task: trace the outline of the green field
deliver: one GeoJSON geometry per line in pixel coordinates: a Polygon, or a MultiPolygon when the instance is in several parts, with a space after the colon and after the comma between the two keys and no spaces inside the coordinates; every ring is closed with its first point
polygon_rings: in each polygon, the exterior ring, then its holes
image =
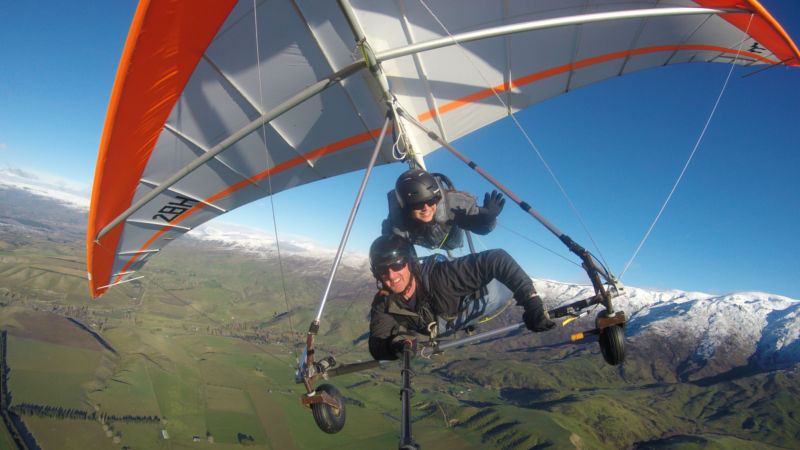
{"type": "MultiPolygon", "coordinates": [[[[14,405],[28,404],[75,409],[95,415],[86,420],[48,417],[26,412],[21,418],[42,448],[221,449],[396,448],[400,429],[400,376],[398,363],[329,380],[345,397],[348,423],[340,433],[331,436],[317,429],[310,411],[299,402],[306,389],[293,381],[294,370],[317,302],[325,285],[326,265],[285,259],[282,279],[276,262],[228,251],[190,249],[177,243],[149,262],[145,279],[114,288],[101,298],[90,300],[77,247],[6,243],[0,261],[0,328],[7,330],[8,388],[14,405]]],[[[669,365],[652,363],[629,342],[629,359],[620,367],[605,366],[594,343],[539,348],[536,335],[523,334],[414,361],[413,438],[427,448],[627,448],[643,442],[652,448],[792,448],[800,439],[800,377],[797,371],[753,372],[705,385],[679,382],[669,365]]],[[[333,354],[341,363],[369,359],[363,335],[367,327],[367,310],[374,286],[368,275],[346,267],[334,285],[316,341],[319,356],[333,354]]],[[[9,439],[0,439],[0,448],[12,448],[9,439]]]]}
{"type": "Polygon", "coordinates": [[[101,352],[48,343],[26,338],[9,336],[7,362],[12,369],[9,375],[8,387],[13,396],[13,404],[25,403],[62,406],[66,408],[85,408],[87,388],[97,376],[102,378],[104,370],[104,356],[101,352]]]}

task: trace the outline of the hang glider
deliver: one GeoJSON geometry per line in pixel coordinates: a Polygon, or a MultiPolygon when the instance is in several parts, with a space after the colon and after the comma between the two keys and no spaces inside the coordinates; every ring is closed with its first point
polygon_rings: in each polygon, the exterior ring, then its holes
{"type": "MultiPolygon", "coordinates": [[[[137,8],[114,85],[96,167],[87,236],[87,266],[92,297],[100,296],[111,286],[137,279],[137,271],[169,242],[205,222],[251,201],[318,180],[366,168],[365,178],[307,342],[297,375],[309,392],[302,398],[323,430],[336,433],[344,424],[343,400],[332,385],[312,386],[318,379],[374,366],[375,362],[333,368],[333,358],[314,359],[313,342],[333,275],[372,166],[407,160],[424,167],[424,156],[443,147],[480,171],[448,143],[545,99],[612,77],[659,66],[692,62],[717,62],[750,66],[800,65],[800,51],[773,17],[755,0],[675,0],[664,6],[660,1],[571,0],[515,2],[439,0],[339,0],[333,3],[308,0],[235,1],[142,0],[137,8]]],[[[605,308],[588,334],[598,335],[605,361],[618,365],[624,358],[624,313],[611,308],[615,279],[584,250],[484,172],[484,176],[560,238],[581,259],[596,291],[594,296],[551,310],[552,316],[574,320],[580,310],[601,303],[605,308]]],[[[404,421],[403,437],[410,441],[410,430],[404,421]]],[[[409,351],[404,351],[404,375],[408,367],[409,351]]],[[[489,333],[519,329],[519,324],[489,333]]],[[[431,352],[445,348],[432,341],[431,352]]]]}
{"type": "MultiPolygon", "coordinates": [[[[471,2],[469,9],[454,1],[415,2],[359,0],[338,3],[282,0],[259,2],[216,0],[203,3],[155,0],[140,2],[129,33],[111,97],[96,168],[87,239],[87,264],[92,296],[100,296],[110,286],[130,279],[152,255],[173,239],[207,221],[246,203],[302,184],[364,168],[387,112],[400,108],[448,142],[542,100],[606,78],[660,65],[690,62],[798,65],[800,52],[777,22],[755,1],[679,1],[662,8],[648,1],[471,2]]],[[[400,142],[384,141],[376,164],[398,161],[397,145],[419,158],[441,146],[401,119],[393,126],[400,142]]]]}

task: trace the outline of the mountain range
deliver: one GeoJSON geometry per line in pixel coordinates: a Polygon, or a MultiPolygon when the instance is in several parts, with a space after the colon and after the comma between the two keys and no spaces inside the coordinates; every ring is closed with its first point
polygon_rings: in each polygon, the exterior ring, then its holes
{"type": "MultiPolygon", "coordinates": [[[[535,334],[520,330],[510,333],[511,339],[486,339],[464,352],[457,349],[444,363],[427,363],[431,375],[452,384],[469,383],[476,386],[506,386],[499,390],[505,402],[527,410],[566,414],[570,411],[576,421],[602,427],[597,433],[608,446],[632,445],[634,438],[645,448],[657,448],[662,439],[669,449],[672,436],[684,435],[705,437],[736,424],[735,435],[752,443],[778,432],[771,445],[783,446],[797,436],[796,402],[790,402],[786,413],[770,413],[769,401],[783,401],[800,387],[800,322],[798,318],[799,300],[761,292],[740,292],[720,295],[674,290],[656,290],[625,286],[624,295],[614,298],[614,309],[624,311],[628,319],[625,330],[626,362],[614,368],[601,364],[597,345],[563,345],[575,331],[594,328],[593,313],[553,332],[535,334]],[[646,419],[631,435],[617,434],[617,428],[602,425],[603,414],[576,414],[596,399],[606,401],[611,388],[630,401],[643,396],[652,406],[614,402],[613,415],[653,414],[664,419],[646,419]],[[695,416],[675,411],[673,405],[702,405],[695,416]],[[746,417],[741,419],[722,412],[741,407],[746,417]],[[755,395],[755,401],[743,402],[742,391],[755,395]]],[[[283,237],[278,246],[270,233],[215,221],[195,230],[169,246],[166,265],[154,259],[152,272],[142,271],[151,288],[129,286],[121,298],[138,308],[145,291],[150,308],[184,308],[180,314],[201,314],[214,330],[220,326],[222,316],[205,315],[219,304],[230,318],[229,308],[264,308],[263,297],[276,294],[276,287],[245,282],[253,277],[279,281],[267,272],[254,272],[253,260],[265,261],[273,268],[279,248],[290,280],[290,296],[295,300],[323,285],[336,250],[321,247],[301,237],[283,237]],[[242,269],[234,272],[241,287],[232,291],[201,270],[209,264],[198,260],[184,270],[172,270],[169,264],[191,254],[214,258],[221,265],[242,264],[242,269]],[[203,299],[227,296],[224,304],[203,299]],[[191,290],[206,285],[208,292],[191,290]]],[[[32,186],[18,186],[0,182],[0,260],[6,268],[23,259],[18,252],[33,247],[44,252],[47,245],[71,249],[82,247],[85,238],[87,206],[32,186]]],[[[332,348],[354,341],[357,352],[366,351],[361,328],[350,330],[334,322],[367,315],[367,300],[374,292],[366,255],[346,252],[325,314],[331,328],[321,333],[320,341],[332,342],[332,348]]],[[[267,302],[268,313],[249,314],[245,320],[269,335],[282,320],[303,320],[313,312],[312,298],[292,307],[281,302],[267,302]]],[[[590,286],[534,278],[537,290],[550,308],[594,295],[590,286]]],[[[13,285],[0,289],[7,300],[4,306],[24,304],[31,292],[43,292],[55,299],[83,297],[82,287],[62,293],[50,288],[52,282],[34,285],[36,280],[20,284],[22,294],[15,294],[13,285]]],[[[491,442],[495,442],[494,427],[483,430],[479,416],[496,420],[497,408],[479,407],[474,417],[462,419],[467,427],[475,426],[491,442]]],[[[520,308],[513,308],[478,328],[483,331],[521,321],[520,308]]],[[[79,274],[82,256],[77,253],[58,274],[79,274]]],[[[503,434],[521,432],[518,422],[508,422],[503,412],[503,434]]],[[[23,271],[9,268],[2,273],[7,279],[22,280],[23,271]]],[[[483,404],[464,400],[461,414],[483,404]]],[[[43,266],[37,263],[28,266],[39,271],[43,266]]],[[[131,306],[123,307],[127,314],[133,314],[131,306]]]]}
{"type": "MultiPolygon", "coordinates": [[[[683,355],[679,378],[686,380],[723,373],[738,367],[746,366],[764,370],[783,369],[800,363],[800,300],[761,292],[739,292],[721,295],[673,290],[656,290],[625,286],[623,295],[614,300],[615,307],[627,313],[626,339],[632,344],[645,347],[666,346],[670,353],[683,355]]],[[[86,205],[75,196],[56,189],[41,188],[30,184],[15,184],[6,180],[0,187],[3,211],[0,215],[0,227],[18,226],[28,230],[50,233],[54,230],[68,233],[73,237],[85,232],[86,205]]],[[[278,252],[274,236],[261,230],[218,221],[212,221],[190,232],[183,239],[187,244],[192,242],[270,257],[278,252]]],[[[534,279],[535,286],[551,308],[592,294],[591,286],[568,284],[550,280],[534,279]]],[[[301,236],[280,240],[280,251],[285,255],[298,256],[329,263],[333,260],[335,249],[324,248],[301,236]]],[[[341,263],[354,269],[368,270],[367,256],[360,253],[345,252],[341,263]]]]}
{"type": "MultiPolygon", "coordinates": [[[[721,295],[675,290],[657,290],[625,286],[623,295],[614,300],[615,308],[627,312],[626,340],[638,346],[667,346],[670,353],[684,355],[679,378],[686,380],[722,373],[737,367],[747,366],[761,370],[784,369],[800,363],[800,300],[762,292],[738,292],[721,295]]],[[[56,235],[67,233],[72,237],[85,233],[86,204],[73,195],[58,190],[7,182],[0,184],[0,229],[13,227],[56,235]]],[[[213,220],[189,233],[182,240],[188,245],[194,244],[242,251],[267,258],[274,257],[279,248],[283,255],[296,256],[330,264],[337,250],[323,247],[301,237],[284,238],[277,247],[273,235],[263,230],[213,220]]],[[[593,295],[592,286],[571,284],[542,279],[534,279],[535,286],[550,308],[593,295]]],[[[361,253],[344,252],[342,264],[354,269],[368,270],[368,257],[361,253]]]]}
{"type": "MultiPolygon", "coordinates": [[[[800,362],[800,300],[761,292],[739,292],[721,295],[673,290],[656,290],[625,286],[624,294],[614,300],[615,308],[627,312],[626,338],[639,343],[672,341],[671,347],[684,347],[682,351],[690,362],[682,374],[682,378],[689,379],[743,365],[756,367],[761,370],[784,369],[800,362]]],[[[209,223],[188,234],[193,238],[217,245],[265,255],[275,254],[275,243],[273,237],[259,230],[227,224],[221,225],[209,223]]],[[[592,286],[561,283],[556,281],[534,278],[534,284],[549,306],[553,307],[593,295],[592,286]]],[[[308,241],[281,242],[281,249],[295,255],[303,255],[326,260],[332,260],[334,250],[317,247],[308,241]]],[[[368,261],[366,254],[346,253],[342,263],[367,271],[368,261]]]]}

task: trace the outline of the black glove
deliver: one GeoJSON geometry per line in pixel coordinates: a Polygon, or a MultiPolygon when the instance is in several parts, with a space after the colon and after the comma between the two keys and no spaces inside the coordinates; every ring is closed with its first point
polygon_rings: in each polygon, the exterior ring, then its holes
{"type": "Polygon", "coordinates": [[[394,350],[398,357],[402,357],[404,349],[407,344],[409,345],[409,349],[411,353],[410,356],[412,358],[416,355],[417,347],[417,343],[415,335],[405,334],[399,334],[393,338],[391,342],[391,348],[394,350]]]}
{"type": "MultiPolygon", "coordinates": [[[[493,190],[491,194],[487,193],[485,194],[483,207],[482,207],[485,211],[486,214],[490,214],[491,216],[496,217],[500,214],[504,206],[505,202],[503,195],[495,190],[493,190]]],[[[484,211],[480,211],[483,213],[484,211]]]]}
{"type": "Polygon", "coordinates": [[[454,219],[454,223],[458,226],[467,230],[480,234],[486,234],[494,229],[496,222],[496,218],[502,210],[505,203],[503,196],[495,190],[490,194],[486,192],[484,200],[484,206],[477,208],[477,214],[469,215],[464,208],[453,209],[454,219]]]}
{"type": "Polygon", "coordinates": [[[547,331],[555,327],[556,325],[549,317],[548,313],[544,308],[541,298],[537,295],[534,295],[522,304],[524,309],[523,318],[526,328],[534,332],[540,332],[547,331]]]}

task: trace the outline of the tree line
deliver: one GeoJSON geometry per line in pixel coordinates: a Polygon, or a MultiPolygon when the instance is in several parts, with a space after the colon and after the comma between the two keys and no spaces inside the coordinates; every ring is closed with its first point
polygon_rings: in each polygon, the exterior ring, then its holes
{"type": "Polygon", "coordinates": [[[162,420],[157,416],[117,415],[94,411],[89,412],[79,409],[56,406],[22,403],[12,406],[12,396],[8,389],[8,379],[11,369],[7,363],[7,335],[5,330],[0,330],[0,417],[18,449],[40,449],[33,436],[25,425],[20,416],[26,415],[51,418],[99,421],[102,423],[113,422],[142,423],[157,423],[162,420]]]}
{"type": "Polygon", "coordinates": [[[11,403],[11,395],[7,388],[8,374],[11,370],[7,365],[6,359],[7,349],[7,335],[5,330],[0,330],[0,416],[6,428],[14,441],[15,445],[20,449],[40,449],[34,438],[18,415],[7,408],[11,403]]]}
{"type": "Polygon", "coordinates": [[[124,415],[120,416],[96,411],[89,412],[80,409],[66,408],[58,406],[52,406],[21,403],[11,407],[10,410],[21,415],[31,415],[50,418],[100,421],[101,423],[112,422],[149,423],[158,423],[161,419],[157,416],[124,415]]]}

